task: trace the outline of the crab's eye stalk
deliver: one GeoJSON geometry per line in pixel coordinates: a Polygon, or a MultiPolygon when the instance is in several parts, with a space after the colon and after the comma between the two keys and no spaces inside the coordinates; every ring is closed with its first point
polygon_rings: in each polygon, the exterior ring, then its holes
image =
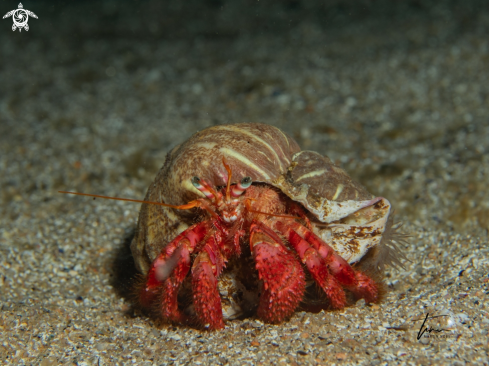
{"type": "Polygon", "coordinates": [[[194,176],[191,180],[192,185],[204,194],[207,198],[211,199],[215,198],[216,194],[216,193],[206,182],[201,180],[198,176],[194,176]]]}
{"type": "Polygon", "coordinates": [[[251,186],[252,182],[252,181],[251,177],[247,176],[249,177],[244,177],[239,183],[232,187],[231,194],[233,197],[239,197],[245,190],[251,186]]]}

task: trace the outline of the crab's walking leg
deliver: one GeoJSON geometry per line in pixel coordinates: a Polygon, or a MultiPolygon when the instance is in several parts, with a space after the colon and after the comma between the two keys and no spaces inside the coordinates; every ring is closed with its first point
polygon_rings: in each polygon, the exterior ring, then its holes
{"type": "Polygon", "coordinates": [[[361,272],[352,268],[345,259],[340,256],[327,244],[313,233],[308,230],[304,230],[305,232],[306,240],[313,245],[318,252],[326,261],[330,270],[339,281],[354,294],[357,299],[364,298],[367,303],[375,302],[379,300],[379,290],[377,285],[373,279],[361,272]]]}
{"type": "Polygon", "coordinates": [[[275,232],[260,222],[254,221],[251,226],[250,245],[256,264],[256,268],[259,274],[259,278],[263,281],[263,292],[261,296],[257,314],[260,318],[268,322],[273,323],[281,322],[293,313],[302,299],[305,289],[305,281],[303,269],[296,257],[285,248],[281,240],[275,232]]]}
{"type": "Polygon", "coordinates": [[[190,227],[179,235],[163,249],[161,253],[154,261],[148,273],[145,286],[140,293],[140,301],[143,307],[149,307],[157,297],[158,291],[162,287],[161,308],[161,315],[166,319],[177,322],[182,322],[184,318],[178,308],[177,297],[179,288],[188,272],[190,268],[190,255],[194,250],[197,244],[202,241],[209,230],[207,222],[203,221],[190,227]]]}
{"type": "Polygon", "coordinates": [[[276,223],[275,228],[284,235],[285,235],[300,257],[307,266],[316,281],[323,289],[331,301],[333,308],[343,308],[346,304],[346,298],[342,286],[348,289],[354,294],[356,298],[364,298],[366,302],[374,302],[378,300],[379,294],[378,287],[372,279],[359,271],[355,271],[352,267],[327,244],[308,229],[296,222],[291,221],[286,224],[279,222],[276,223]]]}
{"type": "Polygon", "coordinates": [[[223,322],[221,300],[218,288],[217,279],[224,265],[224,258],[219,250],[217,242],[221,242],[221,238],[216,234],[208,238],[204,247],[195,260],[192,269],[192,287],[194,306],[198,318],[203,325],[209,329],[221,329],[225,326],[223,322]]]}
{"type": "Polygon", "coordinates": [[[288,237],[289,241],[299,255],[299,256],[308,269],[315,281],[323,290],[331,301],[331,307],[338,309],[343,308],[346,304],[346,296],[344,291],[337,279],[329,273],[329,270],[325,261],[311,245],[298,235],[295,231],[291,230],[288,237]]]}

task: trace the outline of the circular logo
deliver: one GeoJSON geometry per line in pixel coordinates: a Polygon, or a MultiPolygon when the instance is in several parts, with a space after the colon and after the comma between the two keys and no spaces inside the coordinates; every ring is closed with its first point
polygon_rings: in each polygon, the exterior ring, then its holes
{"type": "Polygon", "coordinates": [[[27,25],[28,19],[28,14],[26,10],[22,9],[16,9],[12,15],[13,21],[16,27],[22,28],[27,25]]]}

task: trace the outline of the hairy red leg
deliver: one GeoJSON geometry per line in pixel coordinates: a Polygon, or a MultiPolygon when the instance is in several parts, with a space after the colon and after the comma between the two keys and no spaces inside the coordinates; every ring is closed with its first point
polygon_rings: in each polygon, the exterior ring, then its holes
{"type": "Polygon", "coordinates": [[[276,223],[275,228],[284,235],[286,236],[301,258],[307,266],[315,280],[323,289],[330,299],[334,308],[343,308],[346,304],[346,298],[341,285],[349,290],[354,294],[356,298],[364,298],[366,302],[374,302],[378,300],[379,294],[378,287],[372,279],[359,271],[355,271],[352,267],[327,244],[308,229],[293,220],[285,224],[281,222],[276,223]]]}
{"type": "Polygon", "coordinates": [[[161,253],[154,261],[148,273],[145,286],[140,293],[140,302],[143,307],[150,307],[157,297],[160,288],[162,288],[161,307],[161,313],[164,318],[172,321],[179,322],[183,321],[184,317],[178,309],[177,297],[179,288],[188,272],[190,268],[190,255],[194,250],[197,244],[202,241],[209,230],[208,223],[204,221],[190,227],[179,235],[163,249],[161,253]]]}
{"type": "Polygon", "coordinates": [[[327,244],[313,233],[304,228],[305,236],[306,240],[313,245],[320,254],[326,261],[330,270],[339,281],[354,294],[357,299],[364,298],[367,303],[374,302],[379,299],[379,290],[373,279],[361,272],[353,270],[353,268],[327,244]]]}
{"type": "Polygon", "coordinates": [[[208,238],[204,247],[195,260],[192,269],[192,288],[194,305],[197,316],[204,326],[211,330],[224,328],[224,323],[222,313],[221,299],[219,293],[217,279],[224,265],[224,260],[216,242],[221,242],[221,239],[216,235],[208,238]]]}
{"type": "Polygon", "coordinates": [[[338,280],[328,272],[329,270],[325,261],[314,248],[313,248],[293,230],[290,230],[288,238],[290,243],[294,248],[303,262],[307,267],[316,282],[323,290],[329,299],[333,308],[338,309],[343,308],[346,304],[346,296],[344,291],[338,280]]]}
{"type": "Polygon", "coordinates": [[[263,283],[264,290],[261,296],[257,314],[262,319],[271,323],[277,323],[282,321],[293,313],[302,299],[305,289],[305,282],[304,273],[300,264],[296,257],[285,248],[281,240],[275,232],[259,222],[254,222],[251,226],[250,245],[256,264],[256,268],[263,283]]]}

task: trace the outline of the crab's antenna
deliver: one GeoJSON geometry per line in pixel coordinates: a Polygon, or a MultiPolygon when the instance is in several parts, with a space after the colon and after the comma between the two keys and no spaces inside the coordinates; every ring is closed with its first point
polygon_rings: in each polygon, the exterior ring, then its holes
{"type": "Polygon", "coordinates": [[[208,183],[196,176],[194,176],[191,180],[192,185],[204,194],[209,200],[215,199],[215,202],[218,203],[221,201],[222,195],[218,192],[215,191],[213,187],[208,184],[208,183]]]}
{"type": "Polygon", "coordinates": [[[115,200],[134,202],[141,203],[157,205],[178,209],[184,210],[189,209],[196,207],[201,207],[201,202],[197,200],[191,201],[184,205],[173,205],[157,202],[140,200],[124,198],[114,197],[99,195],[83,193],[64,191],[58,191],[58,193],[69,194],[99,198],[115,200]]]}
{"type": "Polygon", "coordinates": [[[232,171],[230,167],[226,162],[225,158],[223,157],[222,161],[225,168],[228,174],[227,184],[226,191],[226,202],[229,202],[230,200],[230,188],[232,176],[232,171]]]}

